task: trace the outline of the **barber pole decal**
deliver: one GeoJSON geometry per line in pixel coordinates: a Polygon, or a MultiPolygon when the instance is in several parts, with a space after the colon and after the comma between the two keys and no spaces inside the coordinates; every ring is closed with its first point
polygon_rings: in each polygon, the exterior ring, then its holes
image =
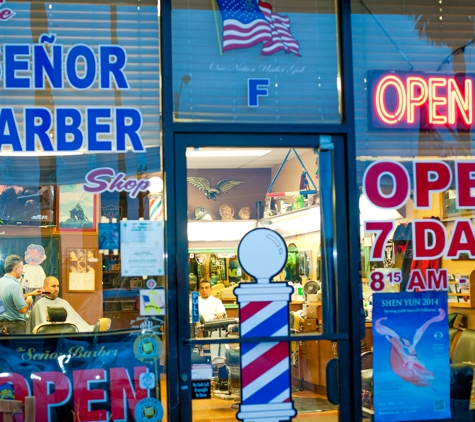
{"type": "MultiPolygon", "coordinates": [[[[246,272],[254,276],[258,282],[241,284],[234,292],[239,304],[241,338],[269,338],[289,335],[289,300],[293,289],[286,283],[269,283],[270,278],[282,269],[287,257],[287,249],[281,237],[268,229],[256,229],[247,234],[240,243],[238,254],[241,265],[246,272]],[[261,251],[258,255],[255,250],[261,251]]],[[[287,421],[297,414],[291,399],[290,349],[289,342],[261,342],[241,344],[241,403],[237,419],[245,421],[287,421]]]]}
{"type": "Polygon", "coordinates": [[[162,219],[163,211],[163,206],[162,195],[160,194],[155,195],[151,194],[149,196],[149,216],[150,220],[157,221],[162,219]]]}

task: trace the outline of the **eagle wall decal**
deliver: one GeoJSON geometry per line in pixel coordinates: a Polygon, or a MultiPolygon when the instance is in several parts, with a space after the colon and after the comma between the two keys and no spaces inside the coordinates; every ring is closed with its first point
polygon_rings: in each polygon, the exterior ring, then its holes
{"type": "Polygon", "coordinates": [[[216,197],[229,191],[235,187],[245,182],[239,181],[227,179],[222,180],[217,183],[216,188],[211,188],[209,181],[205,178],[201,177],[187,177],[187,181],[192,185],[204,192],[205,196],[209,199],[215,200],[216,202],[216,197]]]}

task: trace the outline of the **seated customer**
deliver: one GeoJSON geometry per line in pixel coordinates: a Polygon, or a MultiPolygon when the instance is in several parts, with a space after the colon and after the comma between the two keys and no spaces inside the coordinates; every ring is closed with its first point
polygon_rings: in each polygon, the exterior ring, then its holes
{"type": "Polygon", "coordinates": [[[67,322],[75,324],[80,332],[89,332],[93,330],[94,326],[87,323],[81,317],[71,305],[65,300],[58,297],[59,291],[59,283],[58,278],[51,276],[45,278],[43,287],[44,297],[37,301],[34,305],[30,315],[27,321],[26,333],[32,333],[35,326],[47,322],[46,315],[46,308],[49,306],[55,306],[64,307],[67,312],[67,322]]]}
{"type": "Polygon", "coordinates": [[[211,295],[211,285],[210,281],[204,279],[200,280],[199,287],[199,310],[200,316],[205,322],[210,320],[221,319],[226,317],[226,312],[223,304],[220,299],[217,298],[211,295]]]}

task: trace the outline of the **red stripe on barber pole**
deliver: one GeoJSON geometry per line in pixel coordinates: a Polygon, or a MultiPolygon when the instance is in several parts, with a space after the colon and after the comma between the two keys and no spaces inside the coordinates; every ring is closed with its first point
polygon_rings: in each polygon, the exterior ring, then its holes
{"type": "Polygon", "coordinates": [[[240,319],[241,323],[254,315],[267,306],[273,302],[267,301],[269,302],[250,302],[241,307],[240,312],[240,319]]]}
{"type": "Polygon", "coordinates": [[[242,386],[245,387],[268,371],[280,362],[288,357],[288,345],[285,343],[279,343],[269,350],[245,367],[245,371],[242,371],[242,386]]]}
{"type": "Polygon", "coordinates": [[[161,220],[162,216],[163,210],[162,196],[161,195],[156,198],[155,197],[151,198],[150,197],[149,206],[149,216],[150,220],[155,221],[161,220]]]}

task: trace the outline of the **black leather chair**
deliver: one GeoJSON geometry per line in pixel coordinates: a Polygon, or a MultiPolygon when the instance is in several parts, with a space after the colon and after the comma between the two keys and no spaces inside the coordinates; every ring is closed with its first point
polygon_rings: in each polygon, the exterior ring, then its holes
{"type": "Polygon", "coordinates": [[[366,351],[361,354],[361,366],[362,388],[362,407],[364,417],[369,417],[372,421],[373,410],[374,406],[373,399],[373,385],[373,351],[366,351]]]}
{"type": "Polygon", "coordinates": [[[470,396],[474,372],[474,367],[463,362],[475,362],[475,330],[464,330],[454,334],[454,346],[452,349],[450,371],[450,402],[453,421],[475,421],[475,411],[469,409],[470,396]]]}
{"type": "Polygon", "coordinates": [[[71,323],[66,323],[67,315],[67,310],[63,307],[58,307],[48,306],[46,309],[46,318],[48,322],[40,324],[34,327],[33,334],[54,334],[73,333],[77,333],[78,329],[76,325],[71,323]]]}

